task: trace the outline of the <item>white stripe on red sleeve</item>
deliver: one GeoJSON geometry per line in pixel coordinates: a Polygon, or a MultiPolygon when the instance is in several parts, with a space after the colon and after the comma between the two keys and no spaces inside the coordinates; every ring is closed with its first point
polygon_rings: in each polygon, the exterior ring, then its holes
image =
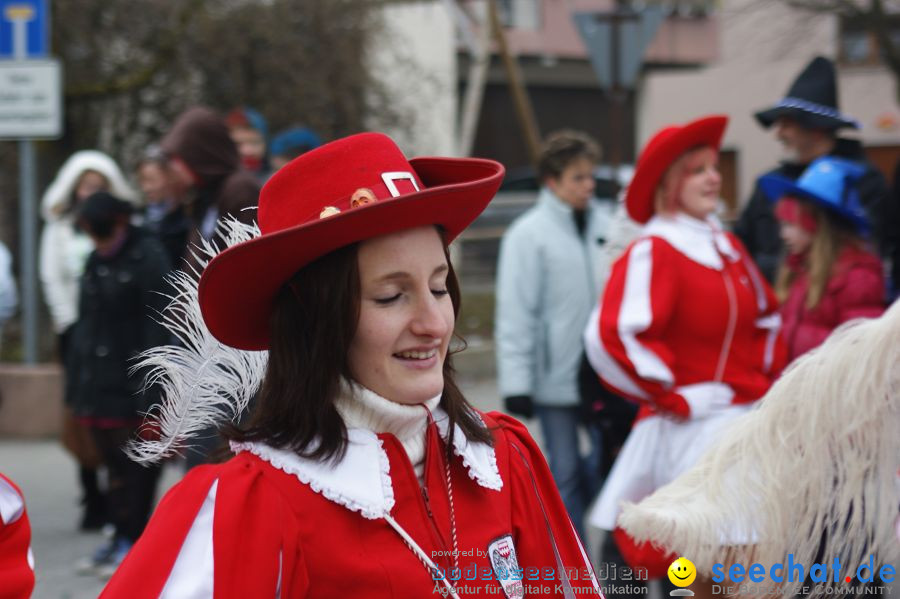
{"type": "Polygon", "coordinates": [[[671,386],[674,382],[674,375],[664,361],[637,339],[637,335],[647,330],[653,321],[651,298],[652,255],[653,243],[651,239],[646,238],[636,242],[629,253],[624,291],[617,323],[619,336],[625,349],[627,357],[640,377],[652,381],[661,383],[666,386],[671,386]]]}
{"type": "Polygon", "coordinates": [[[208,599],[213,597],[214,564],[213,553],[213,521],[218,478],[213,483],[187,535],[164,588],[159,599],[208,599]]]}
{"type": "Polygon", "coordinates": [[[2,478],[0,478],[0,520],[5,526],[14,523],[23,515],[25,508],[24,500],[14,487],[8,483],[2,478]]]}

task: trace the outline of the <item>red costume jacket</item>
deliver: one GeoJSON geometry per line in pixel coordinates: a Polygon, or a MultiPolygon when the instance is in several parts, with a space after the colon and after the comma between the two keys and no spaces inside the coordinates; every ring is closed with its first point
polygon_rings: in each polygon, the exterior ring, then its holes
{"type": "Polygon", "coordinates": [[[0,599],[20,599],[30,597],[35,583],[33,558],[30,545],[30,526],[21,490],[8,478],[0,473],[0,599]]]}
{"type": "Polygon", "coordinates": [[[876,255],[863,249],[851,245],[845,247],[838,256],[822,297],[815,307],[807,308],[805,304],[809,285],[808,275],[803,269],[798,272],[788,292],[788,296],[781,308],[784,335],[788,348],[789,360],[793,359],[821,344],[838,325],[851,319],[863,317],[874,318],[880,316],[885,308],[885,285],[881,261],[876,255]]]}
{"type": "Polygon", "coordinates": [[[571,524],[539,448],[521,424],[497,412],[482,416],[494,437],[494,447],[467,442],[460,428],[456,427],[451,472],[460,572],[451,572],[452,539],[443,450],[448,427],[445,413],[435,410],[436,422],[428,428],[423,489],[402,446],[393,435],[350,428],[347,453],[337,464],[314,462],[262,444],[235,445],[238,455],[225,464],[195,468],[163,499],[145,532],[104,591],[103,598],[213,597],[217,599],[322,597],[417,598],[445,595],[446,589],[424,565],[386,518],[392,519],[452,579],[461,596],[475,594],[516,597],[563,597],[560,569],[565,570],[577,597],[600,596],[591,567],[571,524]],[[521,567],[523,580],[513,581],[507,573],[521,567]],[[550,534],[555,538],[562,569],[556,557],[550,534]]]}
{"type": "Polygon", "coordinates": [[[680,215],[666,218],[657,216],[649,221],[641,235],[615,263],[602,300],[598,327],[587,335],[588,354],[603,381],[615,391],[643,403],[639,418],[661,410],[686,418],[701,407],[707,410],[712,403],[750,403],[763,395],[784,364],[785,350],[779,335],[780,321],[774,294],[736,237],[720,230],[714,221],[706,222],[680,215]]]}

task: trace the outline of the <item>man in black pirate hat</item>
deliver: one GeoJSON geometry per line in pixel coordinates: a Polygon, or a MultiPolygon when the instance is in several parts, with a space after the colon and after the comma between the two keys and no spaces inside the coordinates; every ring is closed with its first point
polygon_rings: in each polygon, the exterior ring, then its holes
{"type": "MultiPolygon", "coordinates": [[[[860,128],[857,121],[841,113],[838,108],[835,68],[831,60],[816,56],[797,77],[784,97],[771,107],[755,113],[756,120],[766,129],[772,129],[789,154],[788,159],[766,174],[778,174],[796,180],[814,159],[827,155],[836,156],[858,162],[866,170],[855,185],[873,226],[873,237],[883,258],[892,261],[895,285],[900,279],[900,210],[888,204],[894,200],[889,195],[887,184],[882,174],[866,159],[861,143],[856,140],[837,137],[837,131],[842,128],[860,128]]],[[[735,228],[735,232],[742,240],[764,274],[770,281],[774,280],[781,252],[782,243],[771,203],[762,191],[757,180],[753,193],[735,228]]]]}

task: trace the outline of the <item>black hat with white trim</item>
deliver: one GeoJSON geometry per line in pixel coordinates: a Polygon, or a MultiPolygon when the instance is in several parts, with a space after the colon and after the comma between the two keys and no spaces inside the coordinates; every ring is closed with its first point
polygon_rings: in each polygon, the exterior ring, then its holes
{"type": "Polygon", "coordinates": [[[797,77],[784,97],[772,107],[755,113],[755,117],[764,128],[769,128],[779,117],[787,117],[796,121],[805,128],[816,129],[834,130],[845,127],[860,128],[859,122],[841,113],[838,108],[835,67],[832,61],[820,56],[813,59],[797,77]]]}

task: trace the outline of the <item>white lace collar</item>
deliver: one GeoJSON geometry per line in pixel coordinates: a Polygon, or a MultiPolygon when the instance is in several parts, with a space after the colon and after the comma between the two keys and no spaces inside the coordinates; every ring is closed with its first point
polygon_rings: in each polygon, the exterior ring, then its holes
{"type": "MultiPolygon", "coordinates": [[[[326,498],[370,519],[376,519],[390,513],[395,503],[388,457],[382,442],[373,431],[360,428],[349,428],[347,451],[339,463],[318,461],[302,458],[290,451],[276,448],[257,442],[230,444],[235,453],[247,451],[285,472],[292,475],[326,498]]],[[[498,470],[495,451],[489,445],[468,441],[459,425],[454,426],[454,453],[461,458],[471,478],[483,487],[497,491],[502,489],[503,482],[498,470]]],[[[449,417],[439,406],[432,412],[442,437],[447,438],[449,417]]]]}
{"type": "Polygon", "coordinates": [[[672,216],[656,215],[649,220],[642,230],[642,236],[656,236],[661,237],[689,258],[705,266],[718,270],[723,269],[722,255],[726,256],[732,263],[740,259],[740,255],[723,231],[721,223],[715,216],[711,215],[704,221],[689,216],[681,213],[672,216]]]}

